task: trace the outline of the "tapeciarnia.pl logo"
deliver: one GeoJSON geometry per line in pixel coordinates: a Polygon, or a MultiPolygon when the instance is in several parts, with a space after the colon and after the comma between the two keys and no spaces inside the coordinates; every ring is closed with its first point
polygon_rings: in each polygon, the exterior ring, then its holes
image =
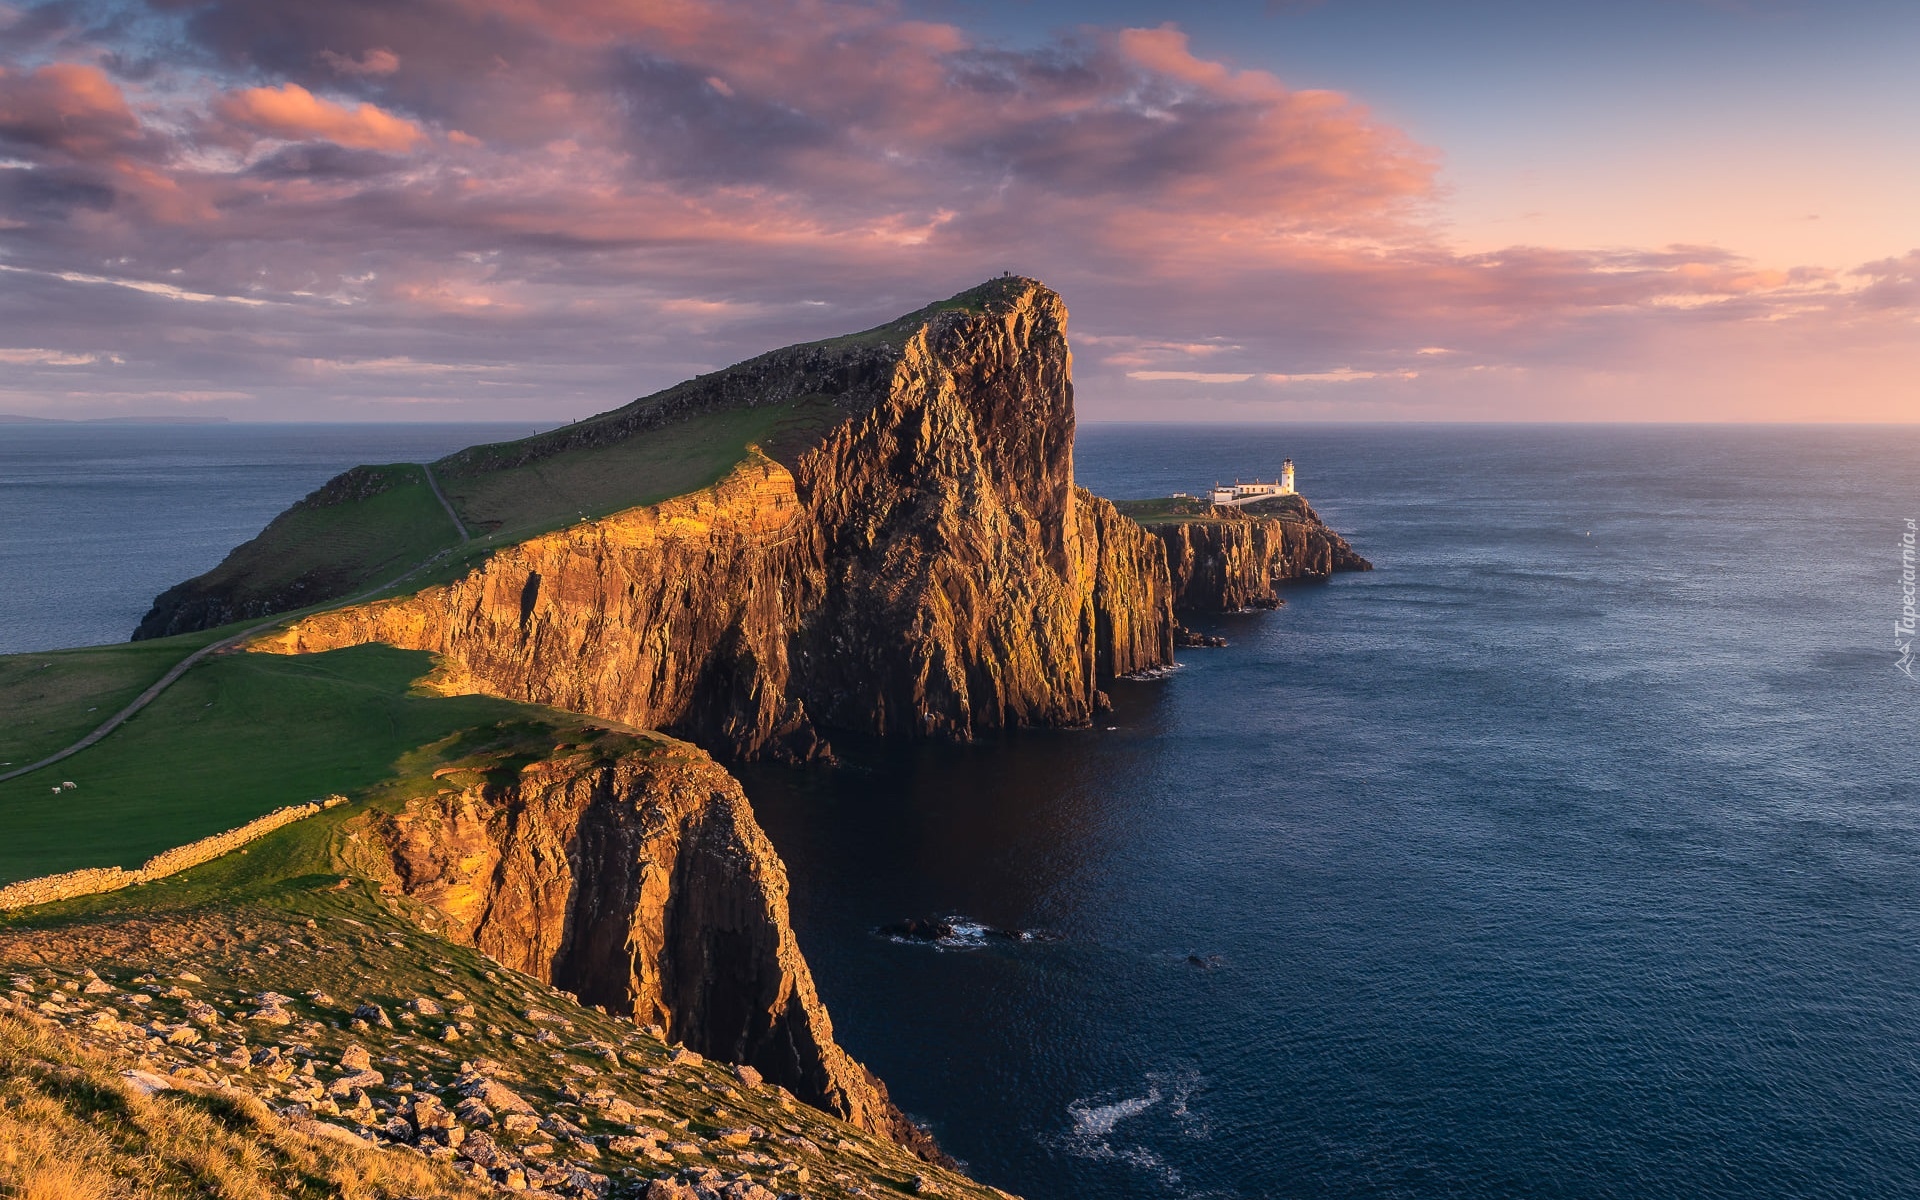
{"type": "Polygon", "coordinates": [[[1901,602],[1900,615],[1894,624],[1895,649],[1898,655],[1895,667],[1911,679],[1915,678],[1914,673],[1913,649],[1916,631],[1916,518],[1906,518],[1902,537],[1901,556],[1901,602]]]}

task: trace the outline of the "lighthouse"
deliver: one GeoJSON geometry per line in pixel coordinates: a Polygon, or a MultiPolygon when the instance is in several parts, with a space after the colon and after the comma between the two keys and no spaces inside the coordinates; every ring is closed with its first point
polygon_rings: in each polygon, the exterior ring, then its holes
{"type": "Polygon", "coordinates": [[[1280,482],[1280,494],[1285,495],[1295,494],[1295,474],[1293,462],[1289,457],[1283,461],[1280,482]]]}

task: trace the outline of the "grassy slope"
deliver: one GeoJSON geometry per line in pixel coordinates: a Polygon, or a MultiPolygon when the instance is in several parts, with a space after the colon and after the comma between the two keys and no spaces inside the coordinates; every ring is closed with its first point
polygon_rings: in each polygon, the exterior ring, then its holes
{"type": "Polygon", "coordinates": [[[533,708],[484,697],[410,695],[409,684],[429,669],[426,654],[370,645],[314,656],[287,657],[236,653],[220,654],[191,671],[121,729],[73,758],[0,786],[0,882],[88,866],[134,866],[154,853],[243,823],[280,806],[364,788],[388,776],[400,755],[462,728],[524,718],[533,708]],[[54,796],[51,787],[70,779],[80,788],[54,796]]]}
{"type": "Polygon", "coordinates": [[[235,1093],[172,1090],[148,1098],[119,1074],[131,1065],[127,1057],[89,1050],[56,1028],[14,1015],[0,1016],[0,1194],[28,1200],[122,1200],[219,1196],[226,1200],[322,1200],[345,1197],[361,1200],[482,1198],[492,1190],[462,1177],[452,1164],[427,1162],[416,1156],[348,1145],[294,1125],[254,1098],[235,1093]]]}
{"type": "Polygon", "coordinates": [[[713,485],[746,456],[750,445],[767,442],[790,414],[787,408],[764,407],[707,413],[613,445],[568,451],[504,470],[440,470],[443,488],[467,525],[491,547],[508,544],[583,520],[653,503],[713,485]]]}
{"type": "Polygon", "coordinates": [[[387,579],[439,552],[459,544],[458,532],[433,494],[424,471],[417,463],[355,469],[386,484],[383,489],[369,496],[319,504],[306,500],[282,513],[253,539],[236,548],[220,565],[191,582],[198,591],[231,592],[242,605],[268,603],[274,611],[344,595],[387,579]]]}
{"type": "MultiPolygon", "coordinates": [[[[617,1195],[638,1196],[647,1177],[707,1165],[735,1174],[742,1165],[717,1133],[746,1126],[806,1139],[811,1147],[758,1145],[811,1170],[802,1194],[817,1200],[926,1194],[913,1180],[933,1175],[945,1196],[997,1200],[1005,1194],[928,1167],[901,1149],[764,1088],[743,1089],[723,1064],[673,1060],[666,1045],[621,1018],[579,1007],[564,995],[412,925],[371,887],[339,873],[330,850],[351,835],[358,805],[287,828],[255,844],[250,856],[232,855],[170,881],[19,914],[0,914],[0,972],[32,972],[38,1001],[53,978],[81,983],[89,965],[130,993],[137,973],[149,970],[177,987],[181,971],[196,975],[187,991],[232,1014],[253,1007],[244,999],[266,988],[297,998],[287,1005],[307,1024],[281,1033],[234,1022],[206,1030],[209,1038],[231,1047],[242,1029],[252,1046],[276,1041],[331,1065],[349,1043],[367,1047],[388,1080],[447,1095],[462,1060],[485,1054],[495,1071],[542,1113],[561,1112],[592,1135],[620,1132],[578,1101],[580,1091],[603,1088],[658,1115],[647,1122],[698,1147],[676,1152],[667,1166],[608,1149],[591,1160],[592,1169],[626,1178],[617,1195]],[[416,1020],[403,1006],[420,996],[472,1002],[474,1032],[452,1047],[437,1037],[446,1018],[416,1020]],[[396,1018],[394,1030],[343,1028],[356,1003],[379,1003],[396,1018]],[[595,1045],[620,1048],[621,1064],[611,1065],[595,1045]],[[562,1015],[568,1024],[531,1017],[532,1007],[562,1015]],[[534,1040],[558,1027],[558,1042],[534,1040]]],[[[46,1111],[23,1113],[15,1137],[50,1143],[55,1164],[81,1159],[95,1177],[152,1178],[135,1125],[93,1116],[83,1094],[64,1120],[46,1111]],[[105,1154],[47,1133],[68,1134],[79,1123],[131,1136],[105,1154]]],[[[466,1194],[442,1172],[430,1183],[418,1160],[387,1158],[383,1164],[364,1152],[335,1167],[376,1186],[335,1192],[308,1182],[314,1172],[272,1172],[263,1190],[238,1187],[220,1194],[239,1196],[433,1196],[466,1194]]],[[[23,1064],[9,1056],[18,1044],[33,1058],[71,1061],[101,1080],[132,1064],[54,1048],[0,1014],[0,1095],[17,1090],[23,1064]]],[[[249,1106],[254,1119],[234,1124],[241,1137],[218,1148],[256,1143],[255,1153],[282,1159],[289,1148],[286,1126],[249,1106]]],[[[194,1059],[156,1043],[139,1065],[164,1074],[194,1059]]],[[[163,997],[139,1013],[142,1020],[184,1021],[180,1003],[163,997]]],[[[205,1195],[189,1183],[178,1191],[134,1188],[119,1195],[205,1195]]],[[[258,1072],[232,1072],[244,1089],[257,1090],[266,1082],[258,1072]]],[[[169,1093],[163,1103],[196,1106],[201,1101],[169,1093]]],[[[388,1088],[371,1088],[376,1100],[405,1099],[388,1088]]],[[[8,1181],[5,1151],[0,1148],[0,1185],[8,1181]]],[[[181,1150],[209,1138],[195,1130],[181,1150]]]]}
{"type": "Polygon", "coordinates": [[[0,768],[32,762],[67,746],[109,718],[191,652],[230,633],[224,628],[124,645],[0,656],[0,768]]]}
{"type": "MultiPolygon", "coordinates": [[[[489,460],[516,458],[526,444],[554,441],[565,429],[517,442],[471,448],[435,464],[444,490],[471,529],[494,534],[491,545],[522,539],[586,518],[597,517],[682,495],[715,483],[756,445],[777,461],[787,462],[845,414],[814,397],[792,403],[705,412],[615,444],[547,453],[529,463],[495,469],[489,460]]],[[[982,312],[993,299],[1025,285],[1023,280],[1001,278],[868,330],[807,345],[827,348],[902,344],[929,320],[943,311],[982,312]]],[[[656,402],[678,389],[672,389],[582,423],[607,422],[656,402]]]]}

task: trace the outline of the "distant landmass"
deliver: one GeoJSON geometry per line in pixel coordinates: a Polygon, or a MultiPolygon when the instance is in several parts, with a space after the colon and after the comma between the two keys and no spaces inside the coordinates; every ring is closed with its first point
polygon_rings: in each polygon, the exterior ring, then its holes
{"type": "Polygon", "coordinates": [[[97,418],[67,419],[0,413],[0,425],[47,424],[152,424],[175,425],[209,425],[230,423],[230,418],[218,416],[184,416],[180,415],[158,416],[121,416],[97,418]]]}

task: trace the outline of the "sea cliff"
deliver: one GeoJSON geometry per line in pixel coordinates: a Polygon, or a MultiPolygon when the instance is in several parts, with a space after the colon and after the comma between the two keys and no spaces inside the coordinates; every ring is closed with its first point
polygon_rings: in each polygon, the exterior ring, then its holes
{"type": "Polygon", "coordinates": [[[642,743],[636,747],[580,744],[516,766],[490,762],[440,770],[440,788],[394,812],[369,816],[354,866],[448,918],[438,931],[475,946],[494,960],[634,1020],[703,1055],[752,1067],[805,1102],[939,1161],[931,1139],[893,1106],[884,1084],[840,1048],[788,922],[786,872],[734,779],[700,750],[683,743],[642,743]]]}
{"type": "Polygon", "coordinates": [[[1172,662],[1173,597],[1161,542],[1072,481],[1073,396],[1064,304],[1033,281],[1008,280],[974,308],[934,312],[891,345],[856,344],[831,424],[805,447],[752,453],[713,488],[540,535],[496,552],[461,578],[410,596],[308,616],[255,644],[257,649],[299,654],[376,640],[441,655],[443,688],[528,700],[676,733],[725,755],[805,761],[827,752],[823,728],[963,739],[991,729],[1086,724],[1104,705],[1107,679],[1172,662]],[[879,387],[873,360],[893,354],[879,387]]]}
{"type": "Polygon", "coordinates": [[[1164,544],[1175,609],[1183,612],[1206,613],[1277,607],[1283,602],[1276,585],[1298,581],[1326,579],[1336,572],[1370,570],[1372,564],[1355,552],[1346,540],[1326,525],[1304,498],[1293,494],[1240,507],[1215,506],[1201,501],[1154,500],[1128,502],[1121,507],[1164,544]]]}

